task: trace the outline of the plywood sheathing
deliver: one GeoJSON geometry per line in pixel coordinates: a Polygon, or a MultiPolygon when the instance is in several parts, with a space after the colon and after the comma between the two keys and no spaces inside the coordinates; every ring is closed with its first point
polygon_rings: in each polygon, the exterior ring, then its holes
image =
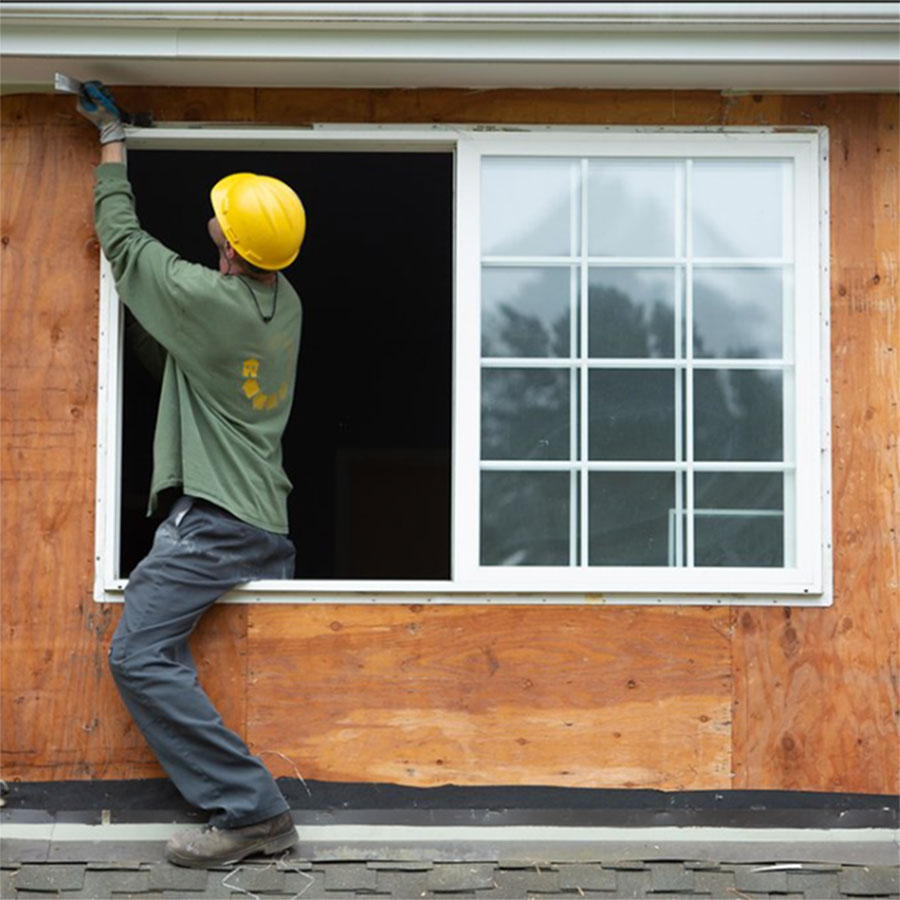
{"type": "MultiPolygon", "coordinates": [[[[284,124],[315,122],[461,122],[654,125],[828,125],[831,130],[832,354],[835,604],[832,609],[479,608],[229,606],[216,609],[195,635],[201,678],[225,716],[280,774],[295,774],[288,755],[306,777],[415,784],[574,784],[599,787],[754,788],[895,792],[898,788],[898,474],[897,164],[898,106],[896,96],[725,96],[703,92],[299,90],[120,88],[116,94],[127,109],[152,110],[158,120],[284,124]]],[[[91,230],[90,164],[96,157],[95,135],[71,110],[71,98],[3,97],[2,222],[3,289],[3,524],[3,773],[8,779],[135,778],[159,773],[121,706],[105,668],[105,655],[119,609],[92,603],[94,460],[96,416],[97,248],[91,230]]]]}
{"type": "Polygon", "coordinates": [[[678,790],[704,782],[729,783],[731,689],[729,611],[651,610],[422,607],[309,609],[299,620],[288,606],[254,610],[251,627],[251,730],[258,746],[280,746],[288,757],[305,763],[308,777],[357,781],[364,767],[367,780],[435,785],[463,778],[473,785],[503,783],[655,787],[662,782],[678,790]],[[283,724],[294,715],[303,722],[287,736],[283,724]],[[284,684],[297,684],[296,696],[282,689],[284,684]],[[315,761],[330,759],[325,771],[315,761]]]}
{"type": "MultiPolygon", "coordinates": [[[[823,109],[813,120],[831,128],[831,352],[834,550],[834,606],[828,610],[736,610],[734,738],[737,786],[854,791],[896,790],[898,774],[898,616],[900,609],[898,446],[900,375],[898,336],[898,106],[896,97],[833,97],[816,101],[823,109]]],[[[784,100],[786,121],[800,122],[815,114],[800,97],[784,100]]]]}
{"type": "MultiPolygon", "coordinates": [[[[44,779],[159,775],[159,768],[120,703],[106,668],[106,648],[119,615],[117,607],[96,605],[92,599],[94,544],[99,246],[93,231],[91,195],[97,139],[67,104],[46,96],[37,103],[21,98],[4,99],[2,126],[2,226],[2,389],[2,559],[3,771],[6,778],[44,779]]],[[[218,610],[201,625],[197,652],[201,672],[216,674],[205,680],[227,720],[243,730],[245,719],[246,610],[218,610]]]]}

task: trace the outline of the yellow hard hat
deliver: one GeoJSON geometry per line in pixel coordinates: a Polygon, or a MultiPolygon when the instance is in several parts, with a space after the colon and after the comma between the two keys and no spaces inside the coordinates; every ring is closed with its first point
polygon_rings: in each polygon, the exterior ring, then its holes
{"type": "Polygon", "coordinates": [[[211,189],[211,200],[215,215],[227,239],[241,257],[253,265],[266,270],[278,270],[290,265],[297,256],[305,234],[306,218],[303,206],[298,196],[287,184],[273,177],[248,173],[235,173],[222,179],[211,189]]]}

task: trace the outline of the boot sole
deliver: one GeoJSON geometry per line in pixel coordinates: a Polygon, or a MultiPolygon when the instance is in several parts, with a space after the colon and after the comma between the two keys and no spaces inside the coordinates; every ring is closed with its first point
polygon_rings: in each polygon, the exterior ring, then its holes
{"type": "Polygon", "coordinates": [[[297,835],[296,828],[292,826],[291,831],[261,840],[238,851],[216,857],[197,857],[182,855],[176,851],[167,849],[165,855],[168,862],[178,866],[194,868],[208,868],[212,866],[233,865],[248,856],[260,853],[266,855],[271,855],[288,849],[297,843],[297,835]]]}

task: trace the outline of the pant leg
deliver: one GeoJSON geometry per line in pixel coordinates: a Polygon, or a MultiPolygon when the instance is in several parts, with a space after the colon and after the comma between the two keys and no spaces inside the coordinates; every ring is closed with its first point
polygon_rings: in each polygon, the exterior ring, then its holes
{"type": "Polygon", "coordinates": [[[125,608],[110,648],[109,666],[125,703],[171,780],[190,803],[211,813],[210,823],[222,827],[237,827],[257,822],[289,809],[268,770],[237,735],[227,727],[199,684],[187,641],[203,613],[228,589],[251,578],[289,578],[293,570],[293,547],[286,538],[243,523],[213,505],[184,496],[176,502],[168,518],[158,527],[151,551],[133,572],[125,592],[125,608]]]}

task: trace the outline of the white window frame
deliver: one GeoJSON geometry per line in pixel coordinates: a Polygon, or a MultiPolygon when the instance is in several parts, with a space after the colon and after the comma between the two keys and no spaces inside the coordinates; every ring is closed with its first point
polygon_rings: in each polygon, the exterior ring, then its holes
{"type": "MultiPolygon", "coordinates": [[[[455,198],[454,227],[454,342],[451,561],[451,580],[260,580],[246,583],[226,595],[223,602],[394,603],[794,605],[827,606],[832,602],[831,546],[829,312],[827,129],[814,127],[788,131],[763,128],[676,128],[453,126],[314,126],[310,128],[191,127],[173,125],[129,130],[130,149],[217,150],[450,151],[455,157],[455,198]],[[794,445],[796,465],[796,564],[790,568],[554,567],[487,567],[478,565],[480,474],[481,269],[480,238],[480,160],[484,155],[509,156],[701,158],[790,158],[793,162],[794,352],[796,407],[803,410],[804,427],[785,431],[785,446],[794,445]]],[[[101,602],[121,602],[126,581],[117,575],[120,525],[123,330],[121,308],[107,261],[101,261],[95,599],[101,602]]]]}

